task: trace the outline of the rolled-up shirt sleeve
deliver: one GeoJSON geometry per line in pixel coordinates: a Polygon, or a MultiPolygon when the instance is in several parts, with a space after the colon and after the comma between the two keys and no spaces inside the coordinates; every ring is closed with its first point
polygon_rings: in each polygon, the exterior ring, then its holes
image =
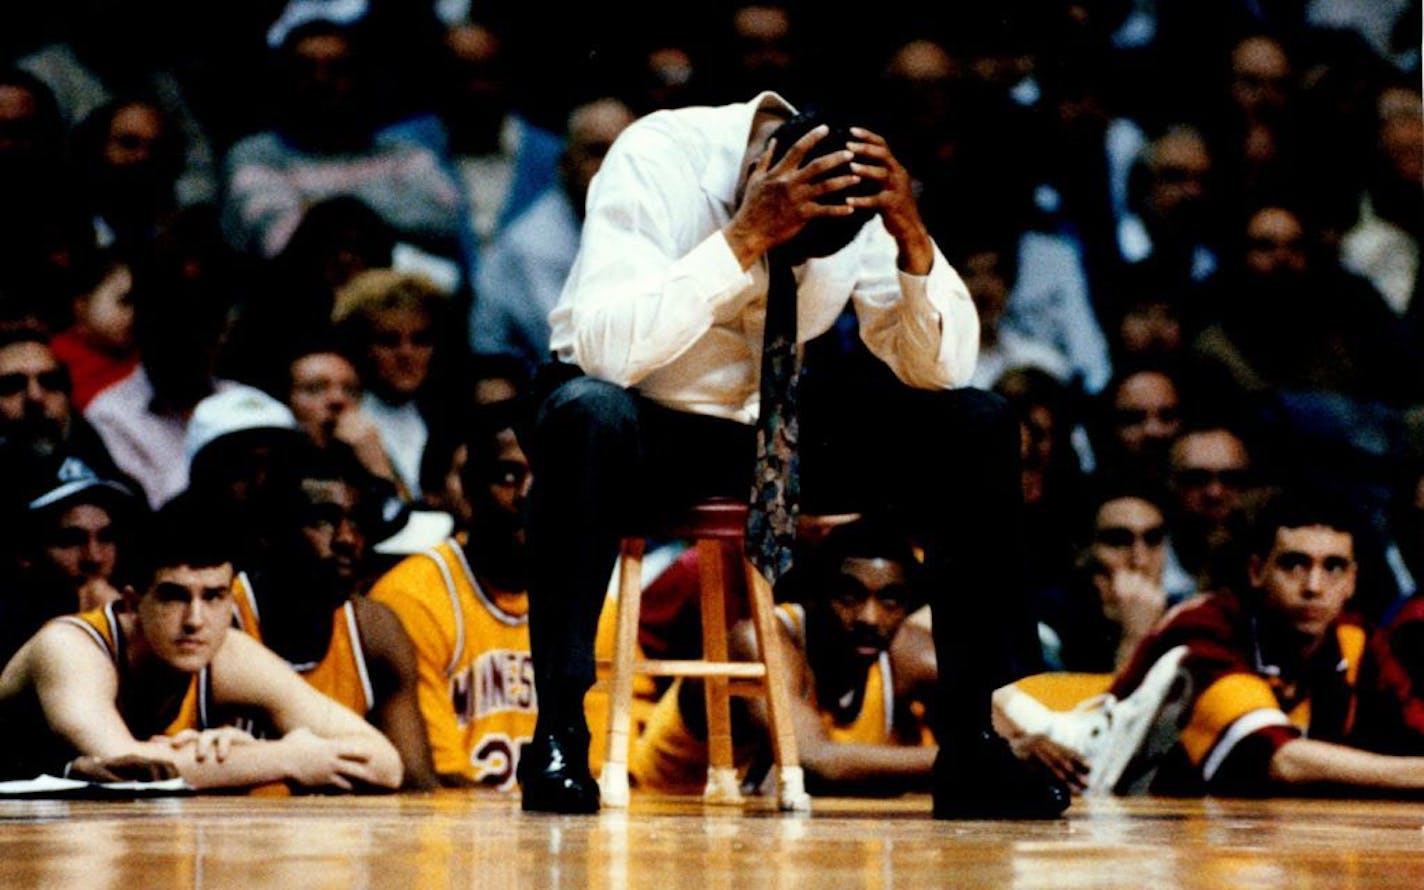
{"type": "Polygon", "coordinates": [[[935,245],[932,267],[927,275],[911,275],[898,270],[895,243],[878,219],[867,225],[869,243],[863,254],[861,276],[852,295],[863,341],[906,385],[924,389],[954,388],[968,384],[977,360],[980,328],[977,313],[964,282],[935,245]]]}

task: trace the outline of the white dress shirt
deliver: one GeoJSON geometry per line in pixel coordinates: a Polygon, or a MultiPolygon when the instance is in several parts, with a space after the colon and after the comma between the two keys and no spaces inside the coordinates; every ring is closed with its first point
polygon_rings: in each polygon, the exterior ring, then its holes
{"type": "MultiPolygon", "coordinates": [[[[763,93],[749,103],[715,107],[692,107],[653,113],[632,124],[617,139],[592,183],[580,251],[551,319],[553,351],[590,374],[637,390],[669,408],[752,423],[756,420],[767,285],[765,261],[743,271],[721,231],[732,219],[754,116],[760,107],[791,107],[775,93],[763,93]]],[[[829,329],[850,299],[865,343],[906,384],[928,390],[966,385],[976,361],[979,334],[977,315],[966,288],[937,246],[928,276],[902,274],[896,267],[897,246],[877,215],[842,251],[798,266],[798,340],[803,343],[829,329]]]]}

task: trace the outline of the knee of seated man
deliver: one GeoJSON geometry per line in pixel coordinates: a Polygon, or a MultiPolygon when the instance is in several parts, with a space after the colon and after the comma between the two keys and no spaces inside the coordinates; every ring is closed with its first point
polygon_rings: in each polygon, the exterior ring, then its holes
{"type": "Polygon", "coordinates": [[[957,439],[1011,445],[1016,448],[1019,440],[1019,422],[1017,412],[1004,397],[996,393],[971,387],[948,390],[916,390],[907,409],[914,412],[917,421],[928,425],[931,429],[949,432],[957,439]]]}
{"type": "Polygon", "coordinates": [[[592,376],[580,376],[561,384],[547,397],[539,409],[535,433],[563,436],[580,431],[629,428],[636,422],[637,412],[632,393],[620,386],[592,376]]]}

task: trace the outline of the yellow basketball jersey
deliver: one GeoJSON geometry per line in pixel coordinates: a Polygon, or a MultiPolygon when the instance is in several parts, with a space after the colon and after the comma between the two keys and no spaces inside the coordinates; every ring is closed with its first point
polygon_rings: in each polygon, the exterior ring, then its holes
{"type": "Polygon", "coordinates": [[[378,580],[369,596],[391,608],[402,622],[417,653],[419,703],[427,728],[437,773],[460,775],[499,788],[513,788],[520,749],[531,739],[538,710],[532,662],[529,652],[526,595],[490,598],[474,578],[460,546],[448,540],[432,550],[406,558],[378,580]]]}
{"type": "MultiPolygon", "coordinates": [[[[426,725],[437,772],[465,777],[503,790],[514,789],[520,751],[531,740],[537,716],[537,698],[529,640],[526,593],[489,595],[476,580],[459,543],[449,539],[432,550],[406,558],[378,580],[369,595],[395,611],[416,648],[419,704],[426,725]]],[[[585,716],[591,733],[589,764],[597,774],[605,751],[608,693],[592,690],[585,698],[585,716]]],[[[610,658],[616,631],[616,604],[610,601],[602,611],[594,650],[600,659],[610,658]]],[[[635,682],[635,723],[640,721],[638,703],[653,698],[653,679],[641,675],[635,682]]]]}
{"type": "MultiPolygon", "coordinates": [[[[330,643],[323,658],[313,663],[297,664],[288,662],[290,666],[314,688],[363,717],[374,707],[375,700],[353,603],[348,601],[333,611],[330,643]]],[[[250,579],[245,573],[238,573],[233,581],[233,607],[236,626],[261,643],[260,613],[250,579]]]]}

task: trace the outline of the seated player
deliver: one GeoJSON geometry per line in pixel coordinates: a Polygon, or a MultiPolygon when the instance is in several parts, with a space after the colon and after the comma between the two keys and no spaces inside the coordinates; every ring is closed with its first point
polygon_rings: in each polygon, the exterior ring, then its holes
{"type": "MultiPolygon", "coordinates": [[[[929,788],[937,747],[928,741],[926,724],[911,703],[928,701],[935,679],[934,646],[927,630],[904,621],[917,601],[921,567],[908,539],[871,519],[863,519],[833,528],[820,544],[808,550],[794,586],[801,603],[777,607],[782,648],[793,705],[793,724],[801,763],[812,793],[885,794],[929,788]]],[[[658,703],[630,757],[630,775],[638,787],[675,793],[700,793],[707,778],[706,718],[701,683],[679,678],[658,703]]],[[[761,700],[747,700],[745,708],[734,707],[735,759],[747,785],[757,783],[756,764],[769,765],[769,718],[761,700]]],[[[757,650],[751,621],[743,621],[732,629],[733,658],[751,659],[757,650]]]]}
{"type": "Polygon", "coordinates": [[[120,762],[126,757],[168,763],[194,788],[243,788],[281,781],[314,789],[393,789],[402,782],[401,757],[379,731],[302,681],[281,659],[243,633],[232,633],[232,567],[224,549],[228,542],[222,520],[183,496],[157,513],[149,533],[141,587],[125,586],[122,604],[52,620],[26,643],[0,674],[0,770],[14,778],[64,772],[67,763],[120,762]],[[243,717],[259,719],[283,735],[261,742],[224,723],[243,717]]]}
{"type": "MultiPolygon", "coordinates": [[[[1143,686],[1167,687],[1157,663],[1178,658],[1190,694],[1181,713],[1181,731],[1160,761],[1150,788],[1167,793],[1207,793],[1240,796],[1277,794],[1304,787],[1355,793],[1390,790],[1416,795],[1424,791],[1424,757],[1383,755],[1357,748],[1356,718],[1367,633],[1345,613],[1357,582],[1356,518],[1348,506],[1319,495],[1287,492],[1263,507],[1248,538],[1247,588],[1240,592],[1224,591],[1191,600],[1176,608],[1142,644],[1110,690],[1107,707],[1099,710],[1102,740],[1083,756],[1091,769],[1096,759],[1122,760],[1122,749],[1140,747],[1148,729],[1139,718],[1156,710],[1158,727],[1172,708],[1137,709],[1130,720],[1116,721],[1110,702],[1143,686]]],[[[1084,712],[1054,718],[1044,733],[1050,738],[1071,739],[1070,726],[1086,722],[1084,712]]]]}
{"type": "Polygon", "coordinates": [[[529,464],[506,419],[489,410],[475,415],[460,447],[453,449],[446,500],[464,534],[463,540],[451,539],[422,554],[408,557],[375,582],[370,598],[389,607],[398,617],[416,648],[418,698],[440,783],[449,786],[483,785],[511,790],[520,747],[530,738],[538,711],[529,651],[523,555],[523,503],[529,484],[529,464]]]}
{"type": "MultiPolygon", "coordinates": [[[[440,783],[450,787],[481,786],[512,791],[520,753],[532,736],[538,707],[530,657],[524,538],[524,503],[531,482],[529,463],[514,433],[515,402],[477,407],[456,443],[433,442],[431,447],[449,456],[442,504],[454,514],[460,532],[437,546],[403,560],[376,581],[369,597],[395,611],[416,649],[418,698],[440,783]]],[[[600,724],[607,708],[606,696],[589,695],[585,716],[600,724]]],[[[616,609],[607,609],[599,640],[610,641],[616,609]]],[[[591,758],[597,763],[604,734],[594,731],[591,758]]]]}
{"type": "Polygon", "coordinates": [[[381,730],[402,755],[406,789],[429,790],[437,785],[428,742],[417,702],[415,651],[399,621],[387,607],[358,594],[367,541],[362,527],[371,525],[363,499],[367,473],[349,449],[323,448],[308,444],[298,448],[274,472],[262,510],[267,536],[265,567],[236,577],[233,600],[241,629],[271,648],[316,689],[364,717],[381,730]]]}

